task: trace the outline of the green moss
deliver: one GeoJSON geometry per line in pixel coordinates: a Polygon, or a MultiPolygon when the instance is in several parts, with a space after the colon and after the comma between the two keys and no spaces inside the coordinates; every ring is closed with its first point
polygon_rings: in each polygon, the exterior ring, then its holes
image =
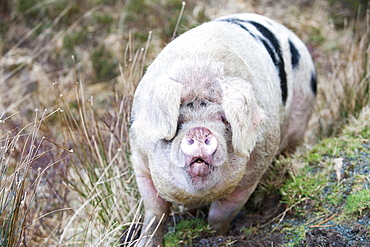
{"type": "MultiPolygon", "coordinates": [[[[310,151],[303,155],[303,158],[306,163],[316,164],[323,160],[327,158],[331,158],[335,157],[342,156],[349,158],[355,157],[359,151],[366,151],[366,149],[358,138],[353,136],[353,135],[344,133],[343,136],[336,138],[331,138],[325,139],[320,142],[313,147],[310,151]]],[[[367,129],[364,134],[369,133],[367,129]]]]}
{"type": "Polygon", "coordinates": [[[345,214],[356,215],[362,215],[363,211],[368,210],[370,209],[370,190],[368,189],[362,189],[356,192],[355,192],[348,196],[347,203],[344,209],[345,214]]]}
{"type": "Polygon", "coordinates": [[[326,173],[322,172],[313,172],[313,169],[309,167],[305,167],[296,175],[291,174],[291,179],[286,182],[282,187],[280,191],[282,195],[282,202],[289,204],[287,205],[293,207],[293,211],[298,215],[304,215],[306,212],[306,210],[317,209],[322,210],[320,209],[322,198],[322,192],[327,184],[328,182],[328,177],[326,173]],[[304,206],[300,206],[303,204],[304,206]]]}
{"type": "Polygon", "coordinates": [[[242,235],[249,236],[250,236],[258,230],[256,227],[252,227],[248,228],[247,227],[243,227],[239,230],[244,234],[242,235]]]}
{"type": "MultiPolygon", "coordinates": [[[[358,131],[359,132],[355,134],[357,135],[353,135],[354,138],[369,139],[370,137],[370,124],[369,126],[365,126],[362,130],[358,131]]],[[[367,151],[369,151],[368,148],[367,151]]]]}
{"type": "Polygon", "coordinates": [[[364,145],[363,140],[369,139],[369,126],[355,123],[343,129],[343,133],[338,137],[324,139],[314,146],[311,150],[297,158],[301,159],[308,164],[295,175],[291,174],[291,178],[281,187],[282,201],[292,208],[292,212],[298,215],[309,217],[310,214],[325,214],[335,211],[339,212],[338,221],[346,220],[350,215],[355,216],[370,208],[370,190],[365,186],[368,182],[367,175],[357,174],[353,174],[361,164],[359,158],[359,154],[369,153],[368,146],[364,145]],[[339,168],[342,175],[340,181],[337,181],[338,168],[336,168],[333,159],[338,157],[343,158],[343,168],[339,168]],[[348,179],[344,179],[347,175],[348,179]]]}
{"type": "Polygon", "coordinates": [[[165,247],[186,246],[191,246],[192,240],[202,234],[211,234],[213,231],[205,221],[201,219],[197,218],[196,219],[184,220],[180,221],[175,227],[171,227],[168,233],[164,236],[165,247]]]}
{"type": "Polygon", "coordinates": [[[345,190],[346,192],[346,185],[342,183],[340,184],[335,184],[337,183],[333,184],[328,184],[325,198],[327,204],[328,204],[335,207],[338,205],[342,205],[342,204],[345,199],[346,195],[345,190]]]}
{"type": "Polygon", "coordinates": [[[295,247],[302,246],[302,241],[304,240],[306,232],[305,226],[303,225],[294,225],[296,226],[291,226],[283,228],[282,231],[285,235],[285,239],[289,242],[284,245],[284,246],[289,247],[295,247]]]}

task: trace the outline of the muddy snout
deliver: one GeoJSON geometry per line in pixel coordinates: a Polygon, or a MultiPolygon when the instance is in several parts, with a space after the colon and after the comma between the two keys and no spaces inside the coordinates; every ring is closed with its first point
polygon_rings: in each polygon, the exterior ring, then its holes
{"type": "Polygon", "coordinates": [[[208,129],[204,127],[196,127],[187,131],[181,142],[181,149],[185,157],[186,162],[185,169],[191,176],[196,177],[200,177],[208,175],[212,170],[214,165],[213,162],[213,156],[216,151],[218,146],[218,142],[216,136],[208,129]]]}

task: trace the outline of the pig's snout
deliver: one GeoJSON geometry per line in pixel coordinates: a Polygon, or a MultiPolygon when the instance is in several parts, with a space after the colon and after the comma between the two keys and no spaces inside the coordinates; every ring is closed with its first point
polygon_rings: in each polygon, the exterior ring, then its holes
{"type": "Polygon", "coordinates": [[[187,131],[187,132],[183,138],[181,144],[181,148],[184,154],[191,157],[201,159],[211,157],[216,150],[218,145],[218,142],[215,136],[209,129],[202,127],[196,127],[187,131]]]}
{"type": "Polygon", "coordinates": [[[213,155],[216,151],[218,146],[218,142],[216,136],[208,129],[204,127],[196,127],[187,131],[181,142],[181,149],[185,156],[186,163],[185,168],[191,177],[203,177],[207,175],[212,171],[213,163],[213,155]]]}

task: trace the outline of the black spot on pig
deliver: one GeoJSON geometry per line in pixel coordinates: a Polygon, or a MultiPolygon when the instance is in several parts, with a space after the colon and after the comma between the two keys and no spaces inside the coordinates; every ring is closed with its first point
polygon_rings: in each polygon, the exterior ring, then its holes
{"type": "Polygon", "coordinates": [[[249,23],[256,27],[257,30],[263,35],[264,39],[261,38],[261,41],[268,52],[276,67],[280,79],[280,83],[283,103],[285,104],[288,96],[287,81],[285,69],[284,62],[279,42],[275,35],[267,28],[259,23],[253,21],[249,21],[249,23]]]}
{"type": "Polygon", "coordinates": [[[300,54],[297,49],[291,41],[290,39],[289,41],[289,45],[291,54],[291,58],[292,68],[294,69],[299,65],[300,55],[300,54]]]}
{"type": "Polygon", "coordinates": [[[251,32],[250,31],[243,23],[247,23],[245,22],[247,21],[235,18],[229,18],[220,20],[218,21],[222,21],[227,22],[237,25],[246,31],[254,38],[255,38],[255,35],[251,32]]]}
{"type": "Polygon", "coordinates": [[[313,91],[314,95],[317,95],[317,79],[316,72],[312,72],[311,77],[311,90],[313,91]]]}

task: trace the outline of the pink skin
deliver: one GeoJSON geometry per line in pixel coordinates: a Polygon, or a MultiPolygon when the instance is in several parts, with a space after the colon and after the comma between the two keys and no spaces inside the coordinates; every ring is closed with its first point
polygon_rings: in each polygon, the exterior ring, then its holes
{"type": "Polygon", "coordinates": [[[142,239],[139,246],[146,246],[146,245],[155,247],[159,246],[163,246],[163,238],[164,226],[163,222],[165,222],[170,211],[171,204],[159,196],[156,190],[152,180],[149,176],[138,171],[136,177],[138,186],[141,194],[146,196],[142,196],[144,205],[145,213],[142,232],[142,239]]]}
{"type": "MultiPolygon", "coordinates": [[[[243,206],[248,200],[251,194],[252,194],[265,171],[265,169],[256,169],[259,165],[263,166],[264,161],[258,159],[259,153],[255,151],[251,154],[251,158],[247,165],[249,171],[243,177],[238,187],[234,191],[224,198],[217,201],[212,202],[210,208],[208,218],[208,222],[213,229],[217,230],[217,234],[226,234],[230,227],[232,221],[243,206]]],[[[272,159],[272,156],[266,158],[268,159],[272,159]]]]}
{"type": "MultiPolygon", "coordinates": [[[[142,197],[145,213],[141,237],[137,240],[141,242],[136,246],[149,246],[154,247],[163,246],[164,224],[170,211],[170,205],[172,204],[160,197],[153,183],[149,170],[146,166],[142,165],[135,168],[137,184],[141,195],[146,195],[142,197]]],[[[136,156],[132,159],[139,164],[146,164],[142,157],[136,156]]]]}
{"type": "Polygon", "coordinates": [[[211,206],[209,211],[208,222],[213,229],[217,230],[217,234],[226,234],[230,227],[231,222],[246,202],[251,194],[254,190],[255,186],[254,185],[248,188],[247,186],[238,187],[230,194],[226,198],[220,199],[222,200],[212,202],[211,206]]]}
{"type": "Polygon", "coordinates": [[[202,127],[196,127],[187,131],[181,142],[181,149],[185,156],[186,163],[185,168],[188,173],[193,181],[200,180],[210,174],[212,169],[213,163],[213,158],[212,156],[216,150],[218,145],[218,142],[215,136],[209,129],[202,127]]]}

